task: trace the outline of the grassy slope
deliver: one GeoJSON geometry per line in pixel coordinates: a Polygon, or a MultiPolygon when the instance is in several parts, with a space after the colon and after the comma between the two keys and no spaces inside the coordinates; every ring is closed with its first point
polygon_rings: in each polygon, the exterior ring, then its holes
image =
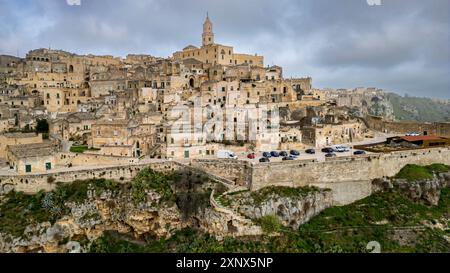
{"type": "MultiPolygon", "coordinates": [[[[350,205],[327,209],[297,230],[282,228],[280,237],[236,238],[226,238],[224,242],[219,242],[206,234],[187,229],[178,232],[172,237],[166,240],[155,240],[149,239],[143,244],[136,244],[129,242],[121,236],[106,234],[92,246],[91,252],[364,252],[368,242],[374,240],[380,242],[384,252],[450,252],[450,245],[443,240],[443,234],[450,235],[448,231],[426,229],[399,231],[400,235],[412,238],[413,243],[402,243],[397,239],[393,238],[394,230],[400,227],[423,227],[423,221],[434,222],[450,218],[450,188],[442,191],[439,207],[430,207],[415,203],[395,191],[378,193],[350,205]]],[[[74,202],[82,202],[87,196],[88,187],[102,190],[106,189],[116,192],[130,190],[135,201],[141,201],[142,192],[150,188],[155,190],[171,201],[172,194],[167,184],[169,179],[149,170],[144,170],[131,185],[125,185],[106,180],[77,181],[71,184],[59,185],[55,191],[51,193],[52,206],[42,206],[49,195],[42,192],[32,196],[12,192],[0,206],[0,231],[10,233],[18,236],[22,235],[26,226],[33,223],[52,222],[66,213],[64,203],[69,201],[74,202]]],[[[424,167],[428,172],[447,170],[447,166],[437,164],[424,167]]],[[[417,171],[417,166],[402,172],[407,176],[417,171]]],[[[293,193],[288,191],[288,195],[293,193]]]]}
{"type": "Polygon", "coordinates": [[[441,201],[438,207],[430,207],[420,204],[416,204],[394,191],[375,194],[351,205],[329,208],[303,226],[298,230],[284,229],[279,237],[245,238],[238,239],[232,238],[226,238],[224,242],[219,242],[205,233],[188,230],[180,231],[168,240],[148,240],[144,246],[130,243],[118,237],[107,234],[97,241],[91,248],[91,252],[295,252],[366,252],[366,244],[371,241],[378,241],[381,245],[383,252],[450,252],[450,245],[442,238],[446,231],[426,229],[420,230],[413,230],[417,226],[422,227],[423,221],[434,222],[438,219],[450,217],[450,189],[444,189],[442,193],[441,201]],[[410,227],[405,231],[399,230],[396,234],[412,236],[413,243],[401,244],[398,240],[393,238],[395,229],[410,227]]]}
{"type": "Polygon", "coordinates": [[[447,105],[435,102],[428,98],[408,97],[402,97],[398,95],[390,93],[388,95],[388,99],[393,106],[396,119],[401,120],[414,120],[422,122],[447,121],[450,121],[450,105],[447,105]],[[409,105],[413,107],[418,110],[418,116],[411,113],[402,109],[401,105],[409,105]]]}

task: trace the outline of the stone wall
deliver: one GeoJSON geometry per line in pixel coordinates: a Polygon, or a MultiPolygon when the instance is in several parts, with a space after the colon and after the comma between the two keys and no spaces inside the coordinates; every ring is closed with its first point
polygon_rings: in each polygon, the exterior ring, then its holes
{"type": "Polygon", "coordinates": [[[215,160],[191,160],[191,167],[199,169],[205,172],[210,173],[217,176],[222,177],[230,181],[233,181],[236,186],[244,186],[248,187],[250,186],[249,182],[251,181],[251,166],[245,161],[222,159],[215,160]]]}
{"type": "Polygon", "coordinates": [[[450,137],[450,122],[423,123],[411,121],[386,121],[381,117],[369,116],[368,114],[365,118],[367,125],[370,129],[387,133],[395,133],[406,134],[412,132],[426,133],[429,135],[436,135],[446,137],[450,137]]]}
{"type": "Polygon", "coordinates": [[[59,166],[66,166],[71,163],[73,167],[80,166],[89,166],[110,165],[127,165],[139,163],[139,159],[130,157],[124,157],[104,155],[84,153],[61,153],[57,155],[56,164],[59,166]]]}
{"type": "Polygon", "coordinates": [[[47,191],[52,191],[55,187],[57,182],[66,183],[70,183],[77,180],[85,180],[97,178],[113,179],[119,182],[128,182],[139,172],[145,168],[149,167],[157,172],[167,173],[181,169],[183,166],[175,162],[169,161],[161,161],[158,162],[146,164],[100,168],[89,170],[76,170],[54,173],[31,175],[18,175],[0,176],[0,194],[3,194],[13,189],[22,192],[32,194],[36,193],[42,190],[47,191]]]}
{"type": "Polygon", "coordinates": [[[395,152],[388,154],[381,154],[369,155],[357,158],[352,157],[328,159],[324,162],[317,162],[312,160],[306,161],[296,161],[254,165],[252,169],[251,183],[250,187],[252,191],[268,186],[282,186],[301,187],[310,185],[325,188],[329,188],[333,190],[333,196],[336,204],[347,204],[359,199],[369,196],[371,193],[371,180],[382,177],[390,177],[396,175],[405,165],[409,164],[428,165],[434,163],[442,163],[450,165],[450,148],[436,148],[411,151],[395,152]]]}
{"type": "Polygon", "coordinates": [[[93,167],[89,170],[76,168],[72,170],[38,175],[16,175],[0,176],[0,194],[7,192],[12,189],[29,193],[35,193],[41,190],[52,190],[55,186],[55,182],[70,182],[95,178],[113,179],[119,181],[128,181],[144,168],[148,167],[161,172],[169,172],[188,168],[209,174],[211,179],[226,184],[232,183],[236,186],[245,186],[252,190],[256,190],[269,186],[287,186],[294,187],[313,186],[332,189],[333,200],[336,205],[348,204],[368,196],[372,193],[371,180],[378,178],[395,176],[406,164],[428,165],[434,163],[441,163],[450,165],[450,148],[436,148],[396,152],[386,154],[375,154],[359,157],[348,157],[327,159],[324,163],[313,160],[293,161],[259,164],[252,164],[245,161],[212,159],[214,160],[192,160],[190,165],[174,161],[163,160],[146,164],[125,164],[121,166],[97,168],[93,167]]]}

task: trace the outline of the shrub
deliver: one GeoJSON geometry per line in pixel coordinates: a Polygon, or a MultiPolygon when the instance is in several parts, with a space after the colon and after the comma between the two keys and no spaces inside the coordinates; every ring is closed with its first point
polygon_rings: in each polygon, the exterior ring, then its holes
{"type": "Polygon", "coordinates": [[[264,232],[268,233],[272,233],[280,231],[282,229],[282,225],[280,220],[277,216],[273,215],[267,215],[259,219],[259,222],[264,232]]]}
{"type": "Polygon", "coordinates": [[[421,180],[432,179],[433,178],[433,174],[425,167],[413,164],[409,164],[400,170],[400,171],[395,177],[395,178],[400,179],[405,179],[408,181],[416,181],[421,180]]]}
{"type": "Polygon", "coordinates": [[[70,149],[70,152],[77,153],[83,153],[88,150],[88,146],[80,145],[82,146],[77,146],[73,145],[70,149]]]}
{"type": "Polygon", "coordinates": [[[450,166],[444,165],[446,164],[440,164],[437,163],[427,166],[426,167],[427,170],[431,172],[438,173],[448,172],[450,170],[450,166]]]}
{"type": "Polygon", "coordinates": [[[174,201],[174,196],[167,177],[161,174],[157,173],[152,170],[147,168],[140,172],[138,174],[133,180],[132,187],[132,192],[133,200],[137,203],[144,202],[146,198],[146,190],[153,190],[158,193],[162,195],[161,201],[174,201]]]}

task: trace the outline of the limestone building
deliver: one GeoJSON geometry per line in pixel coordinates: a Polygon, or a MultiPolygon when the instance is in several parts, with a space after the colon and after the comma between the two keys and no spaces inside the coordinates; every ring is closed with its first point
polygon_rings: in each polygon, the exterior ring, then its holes
{"type": "Polygon", "coordinates": [[[202,44],[201,48],[191,45],[187,46],[181,51],[174,53],[173,58],[175,60],[184,60],[192,58],[207,64],[214,65],[220,64],[221,65],[237,65],[246,64],[259,67],[264,67],[264,58],[261,56],[235,53],[233,47],[215,43],[215,36],[213,30],[213,24],[208,15],[203,25],[202,44]]]}

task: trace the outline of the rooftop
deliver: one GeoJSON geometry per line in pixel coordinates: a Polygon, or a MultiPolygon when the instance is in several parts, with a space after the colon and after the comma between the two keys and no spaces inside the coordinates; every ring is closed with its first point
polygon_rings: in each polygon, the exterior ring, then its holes
{"type": "Polygon", "coordinates": [[[48,142],[44,143],[18,145],[8,146],[9,151],[16,157],[19,158],[40,157],[44,156],[48,156],[53,154],[57,151],[57,147],[53,144],[55,143],[48,142]]]}
{"type": "Polygon", "coordinates": [[[29,133],[24,133],[16,132],[14,133],[7,133],[3,134],[5,137],[10,138],[30,138],[38,136],[39,135],[33,132],[29,133]]]}
{"type": "Polygon", "coordinates": [[[436,136],[401,136],[400,138],[404,140],[409,142],[422,141],[428,141],[439,140],[443,140],[444,138],[436,136]]]}

